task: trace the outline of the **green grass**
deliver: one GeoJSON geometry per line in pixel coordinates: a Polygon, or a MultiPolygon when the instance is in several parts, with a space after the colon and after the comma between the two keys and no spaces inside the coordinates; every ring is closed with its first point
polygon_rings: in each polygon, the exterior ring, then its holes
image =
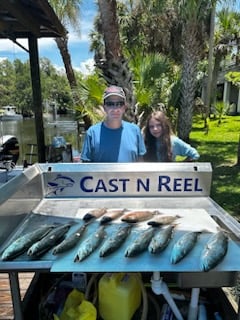
{"type": "Polygon", "coordinates": [[[240,219],[240,167],[236,167],[237,159],[238,144],[240,132],[240,116],[224,116],[220,124],[218,123],[218,119],[210,119],[208,123],[209,127],[208,132],[204,129],[204,123],[200,116],[194,116],[193,127],[190,138],[192,145],[197,148],[201,156],[199,161],[204,162],[210,162],[212,166],[213,170],[211,193],[210,197],[214,200],[230,214],[234,216],[236,219],[240,219]]]}

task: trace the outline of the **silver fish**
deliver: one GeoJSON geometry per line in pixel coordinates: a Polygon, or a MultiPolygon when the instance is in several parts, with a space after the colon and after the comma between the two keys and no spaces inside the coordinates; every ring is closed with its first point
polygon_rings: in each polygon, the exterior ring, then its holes
{"type": "Polygon", "coordinates": [[[105,232],[105,226],[101,226],[92,234],[83,242],[81,244],[74,259],[74,262],[79,262],[83,260],[87,257],[100,245],[104,238],[106,233],[105,232]]]}
{"type": "Polygon", "coordinates": [[[166,248],[172,238],[173,231],[175,226],[171,225],[170,225],[165,228],[160,229],[152,238],[148,247],[148,251],[151,253],[157,253],[161,251],[166,248]]]}
{"type": "Polygon", "coordinates": [[[223,231],[218,231],[218,232],[211,236],[210,238],[204,247],[200,257],[200,269],[203,271],[208,271],[216,266],[222,261],[226,254],[228,249],[228,238],[223,231]]]}
{"type": "Polygon", "coordinates": [[[99,218],[101,216],[107,212],[107,208],[101,208],[97,209],[94,209],[88,212],[83,216],[83,220],[85,221],[89,221],[90,220],[99,218]]]}
{"type": "Polygon", "coordinates": [[[39,227],[38,228],[38,229],[31,232],[26,233],[25,235],[21,236],[18,238],[10,245],[3,251],[1,258],[4,261],[9,260],[16,257],[24,252],[28,250],[28,248],[32,246],[31,245],[37,241],[38,241],[50,232],[54,227],[54,225],[43,225],[39,227]]]}
{"type": "Polygon", "coordinates": [[[116,219],[122,215],[127,209],[123,209],[117,210],[118,209],[114,210],[107,211],[107,213],[101,218],[100,223],[101,224],[105,224],[110,222],[115,219],[116,219]]]}
{"type": "Polygon", "coordinates": [[[156,215],[153,219],[146,223],[149,225],[150,225],[154,227],[157,226],[155,227],[162,225],[170,224],[180,217],[179,215],[171,216],[173,215],[156,215]]]}
{"type": "Polygon", "coordinates": [[[131,257],[136,255],[144,251],[148,246],[155,232],[155,229],[151,227],[152,228],[149,228],[144,231],[140,232],[134,240],[127,248],[125,252],[125,257],[131,257]]]}
{"type": "Polygon", "coordinates": [[[52,252],[53,254],[54,255],[62,253],[69,250],[75,246],[80,240],[86,229],[87,225],[88,224],[83,224],[83,225],[66,238],[56,246],[54,247],[52,252]]]}
{"type": "Polygon", "coordinates": [[[36,257],[41,255],[47,251],[58,243],[68,231],[71,226],[71,224],[65,224],[56,227],[44,237],[39,241],[35,242],[27,251],[27,255],[32,257],[36,257]]]}
{"type": "Polygon", "coordinates": [[[125,214],[123,216],[121,220],[122,221],[130,223],[135,223],[143,221],[145,221],[152,218],[154,215],[161,214],[158,210],[152,211],[147,210],[145,211],[132,211],[125,214]]]}
{"type": "Polygon", "coordinates": [[[113,252],[121,246],[130,233],[131,231],[132,226],[130,225],[123,225],[125,226],[120,226],[104,243],[100,250],[99,256],[102,257],[104,257],[108,255],[113,252]]]}
{"type": "Polygon", "coordinates": [[[183,234],[174,245],[171,253],[171,257],[170,259],[172,264],[176,264],[177,263],[187,255],[193,248],[197,241],[198,236],[200,232],[188,232],[184,234],[183,234]]]}

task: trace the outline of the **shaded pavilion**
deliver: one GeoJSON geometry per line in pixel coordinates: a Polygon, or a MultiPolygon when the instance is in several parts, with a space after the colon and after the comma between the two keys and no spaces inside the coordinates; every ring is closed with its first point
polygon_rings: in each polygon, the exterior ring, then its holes
{"type": "Polygon", "coordinates": [[[35,126],[37,141],[38,162],[42,163],[46,162],[45,141],[44,134],[42,101],[40,75],[38,45],[37,38],[54,38],[64,36],[66,31],[47,0],[0,0],[0,39],[9,39],[29,53],[30,68],[31,76],[33,100],[35,120],[35,126]],[[24,39],[28,39],[28,48],[23,47],[18,41],[18,39],[24,39]]]}

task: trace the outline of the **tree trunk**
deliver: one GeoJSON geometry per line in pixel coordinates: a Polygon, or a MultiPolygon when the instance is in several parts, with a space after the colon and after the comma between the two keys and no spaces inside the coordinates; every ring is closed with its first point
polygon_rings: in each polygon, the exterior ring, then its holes
{"type": "MultiPolygon", "coordinates": [[[[59,49],[64,64],[67,77],[71,89],[72,89],[74,103],[80,100],[80,96],[79,98],[77,88],[77,83],[74,71],[72,66],[71,59],[68,49],[68,36],[64,37],[55,38],[55,40],[59,49]]],[[[77,118],[82,117],[82,118],[84,122],[84,127],[86,131],[92,124],[90,117],[86,115],[77,114],[77,118]]]]}
{"type": "Polygon", "coordinates": [[[179,109],[178,120],[178,136],[183,140],[187,142],[189,141],[189,138],[192,127],[193,107],[195,98],[195,94],[197,79],[197,64],[199,51],[199,47],[194,26],[191,25],[191,23],[186,23],[185,28],[183,32],[183,62],[182,66],[181,89],[181,96],[179,109]]]}
{"type": "Polygon", "coordinates": [[[217,81],[220,68],[220,64],[222,60],[222,53],[217,51],[215,55],[215,59],[214,66],[212,74],[212,78],[211,89],[210,101],[209,108],[208,107],[209,115],[211,112],[211,106],[216,104],[217,96],[216,98],[217,86],[217,81]]]}
{"type": "Polygon", "coordinates": [[[128,64],[122,53],[122,48],[119,33],[119,28],[117,16],[117,5],[116,0],[98,0],[98,3],[100,12],[102,28],[102,32],[105,46],[105,59],[103,59],[96,61],[96,65],[102,70],[104,77],[108,84],[118,85],[124,88],[126,94],[127,102],[129,107],[127,111],[127,116],[128,120],[136,122],[134,110],[135,102],[133,96],[132,76],[130,71],[128,67],[128,64]]]}

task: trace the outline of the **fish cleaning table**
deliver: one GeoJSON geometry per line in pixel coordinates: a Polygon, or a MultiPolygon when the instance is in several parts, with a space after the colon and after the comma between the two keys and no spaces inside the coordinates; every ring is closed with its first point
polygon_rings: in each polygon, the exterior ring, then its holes
{"type": "MultiPolygon", "coordinates": [[[[84,223],[83,219],[84,215],[93,209],[104,208],[109,210],[124,209],[131,211],[150,211],[159,210],[161,214],[177,216],[173,237],[165,250],[156,254],[151,254],[146,250],[135,257],[125,257],[126,248],[132,243],[137,234],[149,227],[146,220],[135,224],[125,242],[114,252],[106,257],[99,257],[99,248],[81,262],[73,262],[79,245],[62,254],[54,256],[50,250],[39,258],[31,258],[25,253],[9,261],[0,261],[0,272],[42,271],[53,272],[162,272],[170,272],[175,276],[179,287],[200,288],[232,286],[236,284],[236,276],[240,268],[239,248],[240,224],[226,212],[215,202],[210,197],[212,170],[210,163],[139,163],[129,164],[59,163],[57,164],[36,164],[26,170],[20,175],[5,184],[0,193],[0,248],[1,252],[19,236],[36,229],[43,224],[50,223],[73,223],[68,234],[72,233],[84,223]],[[220,228],[227,230],[229,239],[228,250],[226,256],[215,268],[208,272],[201,272],[199,258],[204,245],[212,234],[217,232],[220,228]],[[200,232],[197,242],[193,250],[182,260],[174,265],[170,261],[171,251],[176,240],[184,233],[189,231],[195,231],[200,232]]],[[[89,236],[95,232],[99,226],[100,217],[89,223],[81,240],[80,244],[89,236]]],[[[109,237],[117,227],[123,224],[120,217],[105,226],[105,239],[109,237]]]]}

